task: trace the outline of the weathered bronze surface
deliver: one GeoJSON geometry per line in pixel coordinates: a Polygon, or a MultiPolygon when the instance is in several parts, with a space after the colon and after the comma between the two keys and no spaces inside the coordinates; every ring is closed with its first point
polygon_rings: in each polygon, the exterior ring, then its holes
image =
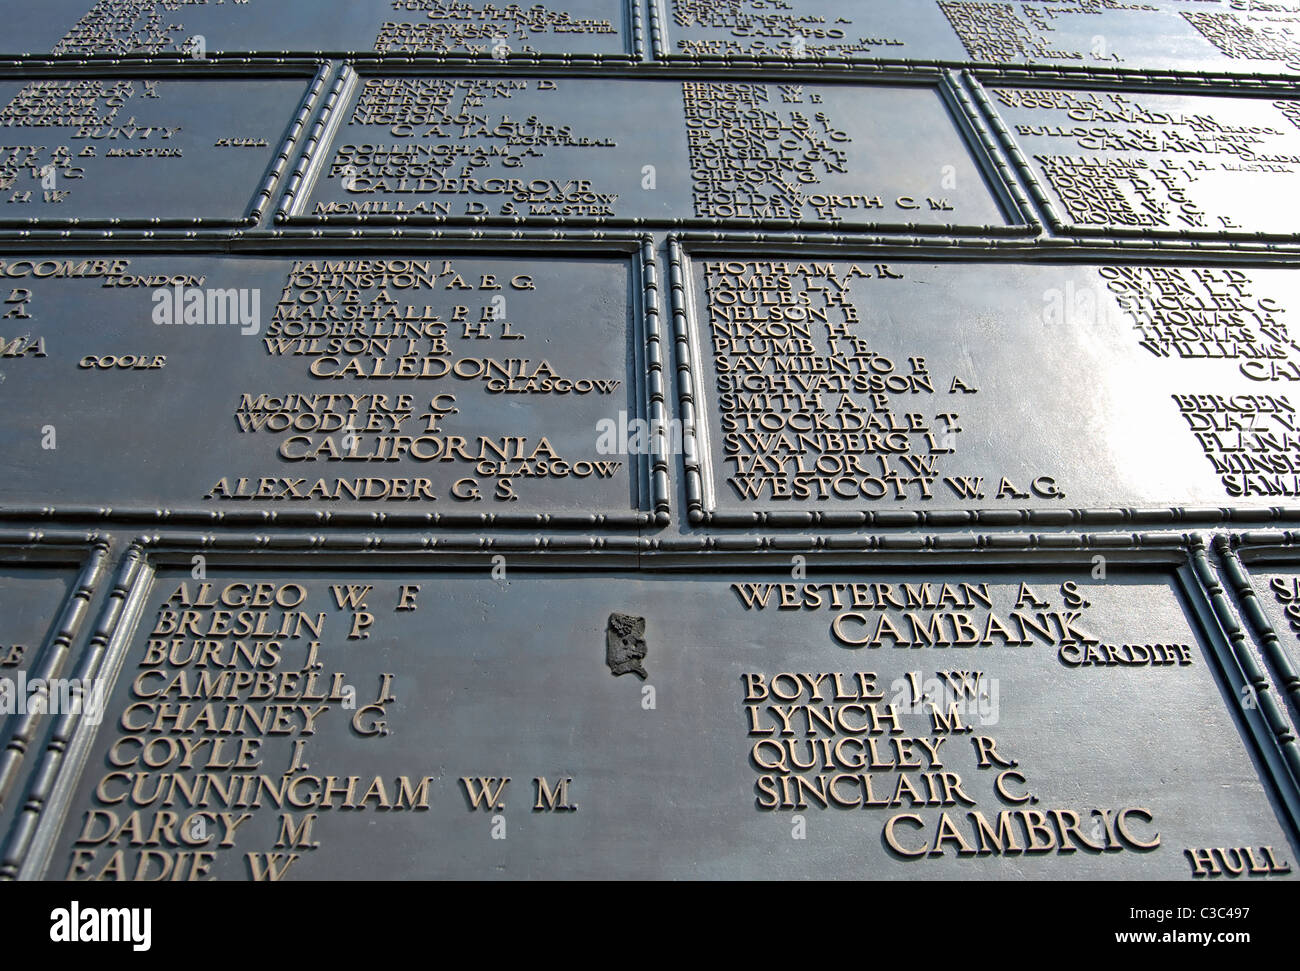
{"type": "Polygon", "coordinates": [[[192,57],[253,51],[456,55],[501,58],[542,54],[623,54],[632,52],[632,5],[622,0],[566,0],[562,3],[494,3],[477,0],[250,0],[244,2],[192,5],[137,0],[90,3],[79,0],[56,0],[39,6],[15,2],[4,4],[9,29],[3,44],[4,52],[81,55],[112,54],[123,56],[180,55],[192,57]]]}
{"type": "Polygon", "coordinates": [[[708,575],[513,569],[496,581],[486,557],[449,571],[274,570],[250,579],[240,567],[213,567],[201,583],[182,565],[152,577],[113,694],[50,861],[51,875],[113,878],[471,876],[504,864],[517,876],[756,876],[768,873],[897,879],[968,875],[1185,877],[1246,863],[1258,876],[1288,876],[1294,858],[1215,677],[1219,651],[1184,603],[1174,572],[1113,564],[1104,581],[1037,562],[930,571],[850,569],[810,562],[805,582],[758,569],[725,568],[708,575]],[[609,603],[641,614],[659,645],[649,680],[611,679],[598,661],[609,603]],[[620,850],[593,856],[582,849],[591,841],[620,850]]]}
{"type": "Polygon", "coordinates": [[[716,4],[702,0],[660,0],[666,13],[662,48],[666,57],[717,58],[759,57],[786,60],[817,58],[966,60],[1021,65],[1057,65],[1088,68],[1275,71],[1295,71],[1300,63],[1300,10],[1294,3],[1246,4],[1203,3],[1196,0],[1167,0],[1138,4],[1071,2],[984,2],[980,0],[938,0],[904,4],[885,0],[835,0],[831,2],[744,0],[716,4]]]}
{"type": "Polygon", "coordinates": [[[55,551],[53,543],[50,549],[35,554],[11,549],[0,550],[0,614],[4,619],[4,638],[0,645],[0,790],[0,825],[8,833],[21,805],[21,799],[32,770],[39,761],[30,752],[45,738],[50,718],[76,696],[100,707],[106,699],[102,686],[83,695],[69,682],[52,682],[48,679],[68,676],[72,640],[79,632],[89,591],[87,585],[99,579],[104,550],[55,551]]]}
{"type": "Polygon", "coordinates": [[[3,507],[110,505],[205,512],[369,509],[475,520],[486,511],[513,519],[542,513],[605,514],[635,525],[637,510],[649,510],[647,446],[630,452],[617,431],[647,427],[646,340],[640,312],[641,267],[628,255],[610,252],[603,256],[567,259],[411,254],[358,259],[136,256],[0,259],[0,277],[23,299],[8,304],[4,391],[35,402],[52,383],[81,391],[47,399],[39,426],[26,414],[10,411],[2,422],[4,447],[16,460],[0,489],[3,507]]]}
{"type": "Polygon", "coordinates": [[[0,4],[0,879],[207,880],[608,877],[1286,881],[1300,876],[1300,247],[1294,203],[1300,168],[1300,2],[635,0],[169,3],[0,4]]]}
{"type": "Polygon", "coordinates": [[[307,161],[313,183],[284,203],[289,221],[333,222],[368,221],[508,222],[571,225],[629,221],[692,225],[798,224],[823,229],[884,225],[1005,229],[1008,219],[989,190],[937,76],[931,84],[816,84],[591,77],[375,76],[364,74],[343,79],[350,92],[325,118],[332,136],[307,161]],[[880,131],[904,127],[906,139],[882,141],[880,131]]]}
{"type": "Polygon", "coordinates": [[[0,81],[0,126],[7,140],[0,152],[0,190],[5,194],[0,223],[7,225],[182,225],[255,223],[266,202],[263,181],[279,172],[275,164],[308,87],[303,79],[275,77],[189,80],[180,76],[103,78],[78,75],[27,81],[0,81]]]}
{"type": "Polygon", "coordinates": [[[7,28],[2,50],[11,54],[163,56],[258,52],[445,55],[486,58],[637,55],[649,44],[658,56],[677,59],[866,60],[921,60],[1099,68],[1270,73],[1300,70],[1300,10],[1292,0],[1264,3],[1163,0],[1138,4],[1074,2],[983,2],[979,0],[822,0],[726,0],[568,0],[562,3],[493,4],[474,0],[249,0],[243,3],[177,5],[148,0],[90,3],[85,0],[55,0],[35,6],[14,0],[3,5],[7,28]]]}
{"type": "Polygon", "coordinates": [[[1296,280],[1287,270],[1237,269],[1206,265],[919,263],[876,254],[853,260],[751,253],[689,257],[691,288],[682,301],[698,356],[682,389],[698,407],[697,454],[685,461],[701,470],[698,514],[716,521],[751,522],[753,511],[861,511],[869,519],[880,512],[1016,509],[1034,513],[1083,507],[1205,506],[1272,507],[1300,492],[1294,383],[1300,376],[1287,308],[1296,305],[1296,280]]]}
{"type": "Polygon", "coordinates": [[[1152,236],[1175,234],[1261,234],[1296,239],[1298,229],[1285,204],[1300,156],[1300,102],[1292,98],[1172,94],[1154,90],[1023,88],[989,85],[989,99],[1004,131],[1009,130],[1008,149],[1020,153],[1044,192],[1049,218],[1065,232],[1134,232],[1152,236]]]}

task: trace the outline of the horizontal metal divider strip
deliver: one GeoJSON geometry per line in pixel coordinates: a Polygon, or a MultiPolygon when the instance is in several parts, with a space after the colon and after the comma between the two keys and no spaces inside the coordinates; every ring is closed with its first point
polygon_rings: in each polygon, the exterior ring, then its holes
{"type": "MultiPolygon", "coordinates": [[[[568,550],[582,552],[617,550],[650,554],[681,552],[808,552],[851,553],[916,552],[927,555],[1051,551],[1060,553],[1124,549],[1165,550],[1184,547],[1200,531],[1141,530],[1135,531],[992,532],[822,533],[743,534],[697,533],[648,535],[528,534],[506,531],[497,534],[425,531],[408,524],[394,524],[383,532],[355,530],[344,532],[301,532],[302,524],[279,523],[243,523],[191,527],[178,523],[134,534],[134,543],[146,548],[241,549],[271,553],[278,551],[369,552],[399,553],[568,550]]],[[[9,530],[0,522],[0,541],[7,534],[23,544],[23,548],[40,549],[42,532],[9,530]]],[[[100,534],[60,534],[70,538],[100,534]]],[[[120,531],[130,533],[128,523],[120,531]]]]}
{"type": "MultiPolygon", "coordinates": [[[[674,553],[755,553],[771,558],[797,552],[854,555],[888,553],[901,555],[922,554],[924,563],[959,562],[962,556],[1003,554],[1065,557],[1072,562],[1088,562],[1087,554],[1103,551],[1164,563],[1179,562],[1199,533],[1162,531],[1121,533],[1013,534],[798,536],[673,536],[668,538],[565,536],[528,537],[409,534],[360,534],[155,531],[136,535],[132,542],[153,558],[161,554],[209,551],[262,558],[298,553],[358,553],[378,558],[445,553],[460,554],[573,552],[583,554],[638,553],[648,562],[670,562],[674,553]]],[[[359,566],[363,561],[353,559],[343,565],[359,566]]],[[[688,568],[695,560],[682,560],[688,568]]]]}
{"type": "Polygon", "coordinates": [[[715,77],[731,79],[772,77],[859,80],[938,78],[944,71],[966,71],[982,79],[1065,85],[1086,82],[1108,86],[1164,86],[1172,89],[1217,88],[1228,94],[1274,90],[1295,95],[1298,74],[1253,72],[1151,71],[1098,67],[1084,69],[1047,65],[1009,67],[991,62],[939,59],[906,60],[829,58],[812,55],[802,58],[772,59],[704,57],[639,61],[630,55],[566,54],[513,55],[503,61],[487,55],[382,54],[352,51],[299,51],[208,55],[203,61],[186,56],[64,55],[6,55],[0,58],[0,78],[42,77],[67,72],[119,77],[133,72],[154,75],[233,77],[290,72],[325,61],[349,63],[368,72],[377,69],[409,74],[436,68],[451,76],[527,74],[535,67],[564,68],[563,76],[633,77],[715,77]]]}
{"type": "Polygon", "coordinates": [[[0,235],[0,254],[25,254],[36,250],[74,255],[102,255],[105,251],[162,255],[285,255],[354,250],[383,251],[475,252],[490,248],[535,255],[538,243],[548,243],[547,253],[588,254],[618,252],[628,254],[636,252],[648,233],[631,231],[539,231],[535,233],[515,231],[468,231],[451,234],[409,230],[360,235],[355,231],[330,235],[308,230],[266,230],[223,234],[190,232],[171,236],[148,232],[76,236],[67,231],[46,234],[0,235]]]}
{"type": "Polygon", "coordinates": [[[107,542],[104,534],[98,531],[50,530],[37,529],[17,530],[0,527],[0,559],[7,550],[17,549],[24,550],[30,549],[39,550],[68,548],[69,553],[86,550],[90,548],[107,542]]]}
{"type": "Polygon", "coordinates": [[[997,237],[861,233],[850,235],[813,231],[772,233],[743,228],[707,231],[699,227],[665,227],[611,223],[598,228],[562,229],[543,227],[469,229],[462,225],[443,227],[427,224],[377,228],[340,224],[324,228],[291,227],[262,230],[191,230],[179,233],[141,228],[117,228],[80,231],[68,228],[0,230],[0,253],[57,252],[99,253],[131,247],[131,252],[192,253],[312,251],[380,250],[413,247],[430,251],[452,247],[472,249],[481,244],[513,244],[522,251],[542,243],[559,242],[589,249],[650,234],[660,241],[671,235],[692,243],[705,243],[719,249],[756,244],[794,252],[794,247],[813,245],[829,251],[904,251],[933,256],[983,254],[1001,259],[1066,260],[1083,255],[1121,254],[1125,259],[1232,262],[1254,260],[1260,265],[1300,262],[1300,240],[1293,244],[1257,243],[1247,237],[1234,241],[1054,236],[1028,236],[1025,227],[1006,227],[1020,232],[997,237]]]}
{"type": "Polygon", "coordinates": [[[914,528],[958,527],[976,525],[1010,527],[1035,525],[1067,527],[1094,523],[1120,525],[1170,524],[1211,525],[1242,522],[1267,523],[1300,522],[1300,507],[1171,507],[1088,507],[1068,509],[1014,509],[886,510],[784,511],[722,512],[691,509],[690,521],[695,524],[756,529],[819,526],[844,529],[893,527],[914,528]]]}
{"type": "Polygon", "coordinates": [[[31,521],[82,521],[136,523],[158,523],[171,522],[195,525],[242,525],[257,524],[294,526],[315,525],[360,528],[371,526],[492,529],[547,528],[637,528],[653,522],[652,512],[586,513],[559,513],[534,512],[504,513],[370,512],[359,510],[220,510],[75,506],[51,507],[0,506],[0,520],[31,521]]]}
{"type": "Polygon", "coordinates": [[[771,235],[760,233],[702,233],[686,231],[668,234],[692,252],[738,252],[757,246],[770,253],[803,254],[810,252],[863,253],[884,254],[895,252],[962,261],[986,256],[1003,261],[1028,262],[1059,262],[1091,255],[1101,261],[1119,256],[1144,262],[1175,261],[1256,262],[1262,266],[1297,262],[1300,248],[1262,244],[1258,246],[1184,245],[1164,240],[1151,241],[1149,246],[1134,246],[1130,240],[1098,240],[1064,237],[1044,237],[1028,241],[995,239],[986,240],[949,238],[942,241],[917,237],[853,236],[818,234],[771,235]]]}

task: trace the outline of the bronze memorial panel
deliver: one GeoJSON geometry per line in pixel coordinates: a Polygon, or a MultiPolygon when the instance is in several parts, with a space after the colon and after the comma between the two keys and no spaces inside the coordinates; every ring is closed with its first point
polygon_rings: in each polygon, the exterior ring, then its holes
{"type": "Polygon", "coordinates": [[[51,53],[67,55],[184,56],[199,60],[221,54],[252,52],[419,54],[495,57],[580,53],[623,56],[632,53],[633,10],[638,0],[551,0],[547,2],[495,3],[482,0],[238,0],[228,3],[176,3],[159,0],[54,0],[37,4],[12,0],[0,4],[8,26],[0,48],[9,53],[51,53]]]}
{"type": "MultiPolygon", "coordinates": [[[[865,910],[906,948],[961,941],[1004,965],[1094,939],[1154,928],[1189,901],[1124,885],[1165,880],[1202,885],[1215,908],[1300,873],[1300,0],[0,0],[0,881],[47,881],[0,900],[8,944],[85,942],[80,922],[156,912],[157,952],[233,947],[274,969],[284,963],[257,936],[340,965],[375,966],[384,943],[446,916],[417,892],[300,886],[310,880],[764,879],[784,882],[743,914],[762,928],[792,882],[954,880],[931,937],[931,893],[874,893],[865,910]],[[251,880],[297,884],[271,901],[199,904],[179,883],[251,880]],[[1068,885],[1019,901],[969,881],[1068,885]],[[356,963],[334,946],[347,936],[370,950],[356,963]],[[1123,881],[1097,894],[1070,881],[1123,881]]],[[[566,910],[642,931],[635,891],[566,910]]],[[[1253,931],[1264,919],[1197,924],[1179,910],[1180,932],[1253,931]]],[[[532,902],[509,913],[550,921],[532,902]]]]}
{"type": "Polygon", "coordinates": [[[1300,168],[1300,101],[1288,95],[1199,94],[1116,88],[1015,87],[989,83],[986,102],[1001,121],[1007,144],[1029,171],[1053,225],[1062,232],[1127,234],[1147,237],[1178,236],[1265,237],[1295,242],[1300,236],[1294,217],[1293,185],[1300,168]]]}
{"type": "Polygon", "coordinates": [[[598,77],[372,76],[350,75],[327,120],[330,136],[302,167],[303,183],[282,205],[282,219],[324,224],[381,221],[582,225],[626,221],[650,224],[804,226],[838,230],[859,226],[1006,232],[1010,219],[996,197],[939,81],[871,84],[678,80],[602,75],[598,77]],[[896,126],[906,131],[907,139],[881,141],[879,131],[896,126]]]}
{"type": "Polygon", "coordinates": [[[618,429],[638,429],[647,419],[647,334],[643,321],[639,249],[573,258],[411,254],[356,257],[188,257],[149,255],[0,258],[6,294],[4,392],[33,404],[0,416],[0,442],[14,460],[0,486],[0,509],[100,506],[221,513],[379,512],[479,521],[484,514],[533,523],[537,515],[606,516],[630,526],[649,513],[649,447],[628,451],[618,429]]]}
{"type": "Polygon", "coordinates": [[[1300,71],[1300,3],[1290,0],[1210,4],[1199,0],[1164,0],[1142,3],[1083,0],[992,2],[985,0],[726,0],[651,0],[658,5],[661,56],[671,59],[763,58],[790,61],[853,59],[968,61],[1025,66],[1283,73],[1300,71]]]}
{"type": "Polygon", "coordinates": [[[256,220],[269,200],[270,182],[283,168],[286,140],[309,91],[310,77],[229,77],[194,80],[178,76],[78,76],[0,81],[0,200],[0,225],[83,226],[233,225],[256,220]]]}
{"type": "Polygon", "coordinates": [[[187,556],[176,566],[161,564],[110,654],[120,667],[102,724],[71,747],[86,762],[61,819],[48,818],[28,863],[59,879],[237,879],[620,876],[920,879],[1016,877],[1215,878],[1248,868],[1256,879],[1295,879],[1297,856],[1216,642],[1187,601],[1178,568],[1107,562],[1102,581],[1088,562],[889,569],[808,562],[805,579],[790,581],[790,571],[728,566],[682,573],[550,567],[539,574],[524,559],[467,559],[456,569],[286,567],[254,571],[210,561],[205,581],[194,580],[187,556]]]}
{"type": "Polygon", "coordinates": [[[1059,512],[1100,507],[1295,507],[1300,488],[1299,350],[1295,342],[1300,279],[1292,270],[1186,265],[1028,265],[1017,263],[920,262],[877,254],[856,259],[696,253],[689,256],[690,295],[681,311],[690,324],[685,344],[697,363],[680,390],[692,397],[697,417],[683,459],[697,491],[690,499],[697,520],[750,524],[758,513],[821,513],[848,523],[898,510],[931,514],[953,510],[1059,512]]]}

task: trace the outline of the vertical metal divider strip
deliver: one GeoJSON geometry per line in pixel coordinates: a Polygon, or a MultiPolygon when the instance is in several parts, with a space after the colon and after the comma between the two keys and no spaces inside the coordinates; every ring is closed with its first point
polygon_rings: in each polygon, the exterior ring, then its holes
{"type": "Polygon", "coordinates": [[[693,525],[705,522],[707,496],[702,465],[706,460],[707,430],[697,421],[697,400],[690,326],[688,318],[684,257],[683,249],[676,233],[667,236],[670,266],[671,307],[674,329],[674,351],[679,415],[683,430],[683,444],[690,442],[690,449],[683,448],[684,491],[688,522],[693,525]]]}
{"type": "Polygon", "coordinates": [[[261,189],[255,198],[249,214],[250,225],[257,225],[265,214],[267,206],[271,202],[276,185],[281,181],[290,159],[299,148],[299,140],[308,120],[317,107],[325,83],[333,68],[332,62],[322,61],[292,122],[288,133],[280,144],[276,160],[266,178],[261,189]]]}
{"type": "Polygon", "coordinates": [[[643,2],[648,4],[649,12],[651,47],[650,52],[650,60],[654,62],[661,62],[668,56],[660,7],[661,0],[634,0],[634,2],[643,2]]]}
{"type": "Polygon", "coordinates": [[[664,440],[668,427],[664,380],[660,285],[653,237],[648,234],[642,236],[639,250],[640,260],[642,307],[640,326],[644,328],[640,343],[644,350],[644,374],[637,377],[643,379],[643,391],[650,437],[649,499],[652,520],[656,525],[667,526],[671,520],[671,480],[669,466],[669,442],[664,440]]]}
{"type": "Polygon", "coordinates": [[[1072,231],[1053,200],[1049,197],[1023,152],[1015,141],[996,108],[992,103],[982,82],[969,70],[966,74],[967,84],[976,103],[982,111],[1005,154],[1019,170],[1020,178],[1027,186],[1051,230],[1059,236],[1072,231]]]}
{"type": "Polygon", "coordinates": [[[1232,591],[1240,606],[1242,615],[1260,643],[1261,652],[1280,680],[1284,691],[1290,700],[1294,710],[1300,712],[1300,675],[1281,643],[1279,636],[1260,603],[1254,587],[1234,547],[1233,538],[1225,533],[1215,536],[1213,547],[1222,564],[1232,591]]]}
{"type": "MultiPolygon", "coordinates": [[[[642,0],[624,0],[624,15],[628,20],[631,30],[631,35],[625,48],[628,57],[634,63],[644,63],[647,59],[645,18],[642,7],[642,0]]],[[[650,0],[652,10],[654,0],[650,0]]]]}
{"type": "MultiPolygon", "coordinates": [[[[104,572],[110,543],[96,537],[58,619],[47,649],[43,652],[41,666],[35,673],[33,680],[47,681],[61,671],[84,620],[86,612],[104,572]]],[[[20,767],[25,761],[44,716],[41,712],[28,709],[19,719],[0,756],[0,805],[8,801],[20,767]]],[[[0,856],[0,879],[4,878],[4,858],[0,856]]]]}
{"type": "MultiPolygon", "coordinates": [[[[0,866],[0,877],[13,876],[26,880],[44,877],[53,845],[98,727],[76,712],[59,715],[47,746],[47,753],[27,792],[22,816],[16,820],[0,866]]],[[[135,542],[124,552],[114,583],[75,677],[85,680],[104,678],[110,684],[115,681],[130,640],[127,635],[138,613],[139,606],[152,577],[142,546],[135,542]]]]}
{"type": "Polygon", "coordinates": [[[324,164],[325,153],[320,150],[330,144],[339,126],[342,114],[341,105],[347,102],[359,76],[348,62],[335,65],[336,74],[334,82],[320,109],[317,119],[301,151],[298,163],[281,198],[275,214],[275,223],[283,223],[300,214],[324,164]]]}
{"type": "Polygon", "coordinates": [[[961,131],[975,142],[977,163],[993,187],[999,199],[1012,215],[1026,226],[1041,234],[1044,228],[1033,205],[1027,196],[1011,163],[988,128],[981,108],[976,106],[967,87],[969,79],[967,72],[946,71],[943,76],[942,90],[953,105],[953,112],[961,131]]]}
{"type": "Polygon", "coordinates": [[[1190,538],[1188,550],[1192,573],[1226,642],[1220,661],[1249,688],[1255,707],[1242,706],[1245,720],[1261,753],[1275,776],[1274,782],[1288,811],[1288,818],[1293,834],[1300,834],[1300,747],[1293,729],[1270,690],[1270,680],[1250,651],[1247,636],[1234,615],[1225,590],[1209,562],[1207,545],[1203,536],[1197,534],[1190,538]]]}

